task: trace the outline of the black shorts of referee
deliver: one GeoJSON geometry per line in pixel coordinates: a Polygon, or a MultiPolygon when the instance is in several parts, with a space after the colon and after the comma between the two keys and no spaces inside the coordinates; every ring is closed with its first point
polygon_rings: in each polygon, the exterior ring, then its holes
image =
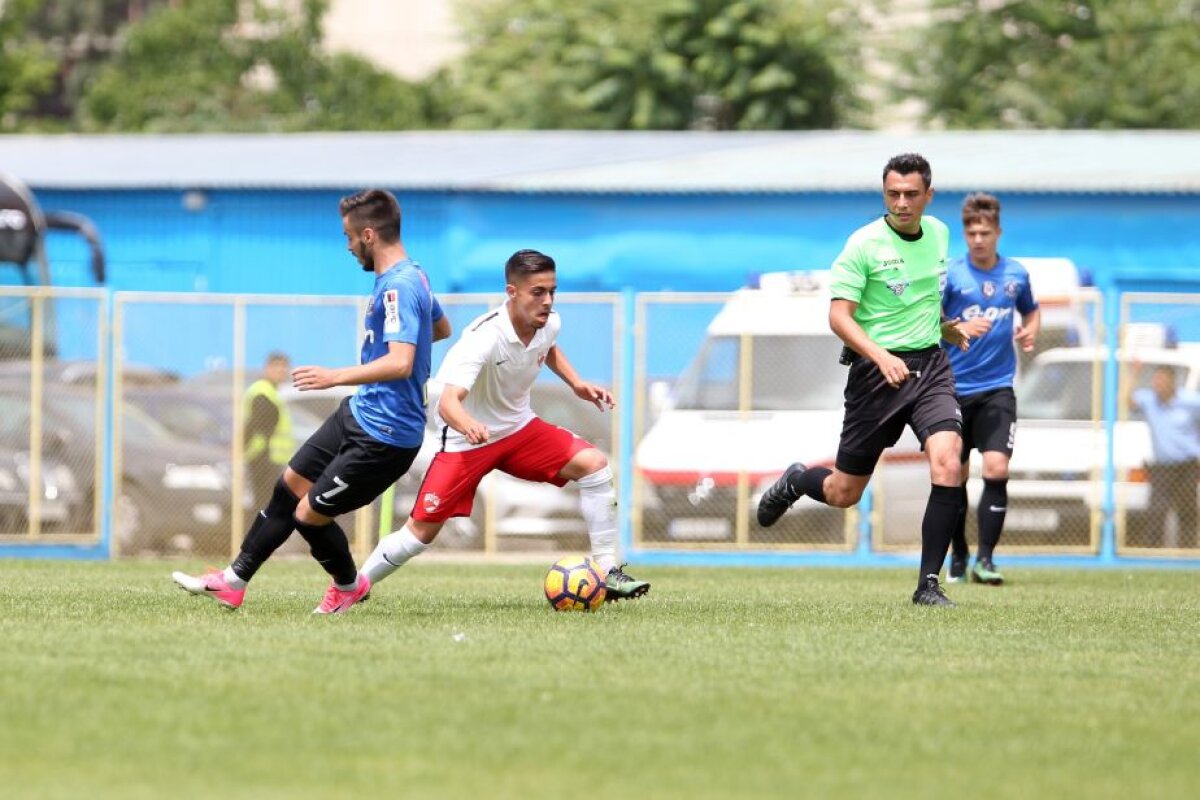
{"type": "Polygon", "coordinates": [[[868,359],[859,356],[850,366],[845,391],[845,413],[836,463],[837,469],[844,473],[861,476],[872,474],[883,451],[897,442],[906,424],[911,427],[923,449],[929,436],[940,431],[962,432],[961,414],[955,393],[955,384],[948,358],[939,345],[916,351],[892,351],[894,355],[904,360],[910,372],[909,378],[897,388],[890,386],[876,365],[868,359]]]}

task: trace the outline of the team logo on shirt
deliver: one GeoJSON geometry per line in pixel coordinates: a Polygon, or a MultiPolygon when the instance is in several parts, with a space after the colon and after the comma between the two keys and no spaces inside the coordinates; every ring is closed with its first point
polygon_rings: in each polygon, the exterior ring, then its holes
{"type": "Polygon", "coordinates": [[[384,305],[384,333],[398,333],[400,329],[398,302],[398,291],[394,289],[390,289],[385,292],[383,297],[384,305]]]}
{"type": "Polygon", "coordinates": [[[545,361],[547,353],[543,353],[539,355],[537,361],[538,367],[541,368],[545,361]]]}
{"type": "Polygon", "coordinates": [[[436,493],[428,492],[423,496],[423,508],[426,513],[435,513],[440,506],[441,502],[440,498],[436,493]]]}
{"type": "Polygon", "coordinates": [[[1020,289],[1020,282],[1012,280],[1005,283],[1005,293],[1008,298],[1015,299],[1019,293],[1020,289]]]}
{"type": "Polygon", "coordinates": [[[986,281],[982,284],[981,289],[983,294],[986,298],[990,298],[994,296],[996,291],[996,285],[991,281],[986,281]]]}
{"type": "Polygon", "coordinates": [[[908,281],[888,281],[886,284],[887,288],[897,297],[901,296],[911,283],[908,281]]]}

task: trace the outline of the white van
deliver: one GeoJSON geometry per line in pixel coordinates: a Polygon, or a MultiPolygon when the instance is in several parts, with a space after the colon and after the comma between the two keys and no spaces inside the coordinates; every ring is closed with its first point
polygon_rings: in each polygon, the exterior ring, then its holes
{"type": "Polygon", "coordinates": [[[765,274],[758,288],[739,289],[708,324],[703,344],[671,392],[656,421],[637,446],[635,458],[642,541],[842,543],[846,513],[803,498],[768,532],[757,526],[753,512],[762,491],[793,461],[808,457],[833,459],[840,434],[846,368],[838,362],[842,343],[829,329],[829,271],[765,274]]]}
{"type": "MultiPolygon", "coordinates": [[[[1099,523],[1105,488],[1102,480],[1107,458],[1107,429],[1102,420],[1099,389],[1108,351],[1104,347],[1053,348],[1039,355],[1017,386],[1019,407],[1015,451],[1010,465],[1009,506],[1004,533],[1009,542],[1035,545],[1092,546],[1093,522],[1099,523]]],[[[1117,502],[1125,511],[1125,544],[1132,546],[1171,546],[1172,532],[1145,530],[1150,494],[1146,466],[1154,460],[1148,426],[1137,409],[1120,409],[1115,425],[1113,450],[1117,502]]],[[[1149,337],[1152,326],[1130,326],[1125,330],[1124,345],[1116,355],[1126,382],[1136,380],[1139,387],[1147,386],[1152,372],[1163,366],[1176,372],[1177,386],[1195,391],[1200,387],[1200,347],[1191,343],[1169,348],[1149,337]]]]}

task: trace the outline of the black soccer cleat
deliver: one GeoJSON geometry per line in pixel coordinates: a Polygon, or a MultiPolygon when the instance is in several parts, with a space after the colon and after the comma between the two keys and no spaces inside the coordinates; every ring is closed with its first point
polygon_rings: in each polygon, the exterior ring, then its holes
{"type": "Polygon", "coordinates": [[[770,527],[801,497],[800,493],[795,487],[796,481],[804,472],[806,468],[804,464],[798,462],[789,466],[779,478],[763,493],[757,508],[757,521],[761,527],[770,527]]]}
{"type": "Polygon", "coordinates": [[[948,572],[947,583],[960,583],[965,582],[968,563],[968,556],[962,556],[951,554],[948,572]]]}
{"type": "Polygon", "coordinates": [[[912,602],[916,605],[955,607],[955,603],[946,596],[941,588],[936,575],[930,574],[925,577],[921,585],[913,594],[912,602]]]}

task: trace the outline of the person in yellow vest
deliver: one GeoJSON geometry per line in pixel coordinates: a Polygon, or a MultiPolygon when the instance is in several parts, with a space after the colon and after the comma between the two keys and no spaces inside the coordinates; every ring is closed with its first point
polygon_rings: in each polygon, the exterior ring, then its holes
{"type": "Polygon", "coordinates": [[[273,350],[266,358],[263,376],[248,387],[244,396],[245,429],[244,434],[244,456],[255,508],[264,507],[270,499],[278,476],[289,460],[295,448],[290,413],[278,394],[278,388],[290,375],[290,358],[282,352],[273,350]]]}

